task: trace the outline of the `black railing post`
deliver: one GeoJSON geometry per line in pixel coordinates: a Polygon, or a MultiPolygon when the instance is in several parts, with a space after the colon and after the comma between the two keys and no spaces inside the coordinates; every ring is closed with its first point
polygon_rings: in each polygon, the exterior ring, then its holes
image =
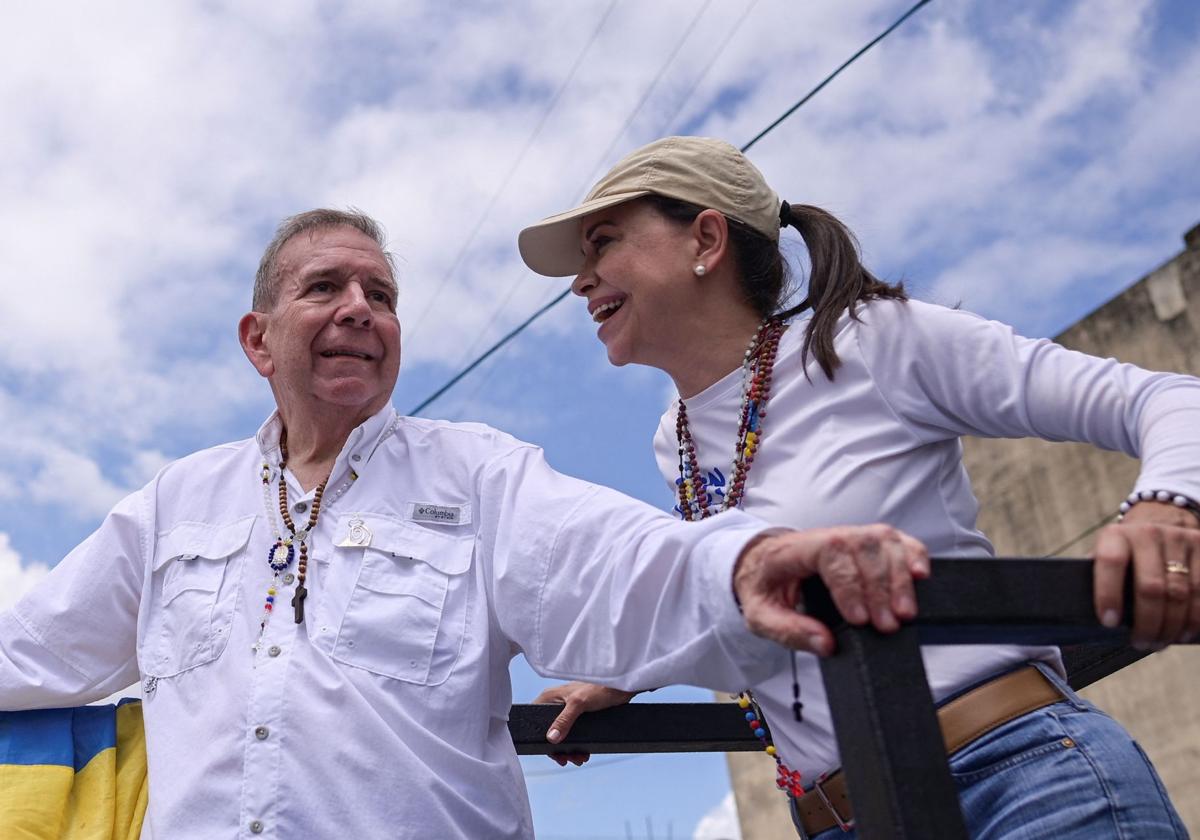
{"type": "Polygon", "coordinates": [[[917,629],[909,626],[890,636],[843,624],[836,629],[837,651],[820,662],[859,837],[865,840],[892,838],[896,840],[968,840],[955,786],[947,765],[945,750],[920,653],[917,629]]]}

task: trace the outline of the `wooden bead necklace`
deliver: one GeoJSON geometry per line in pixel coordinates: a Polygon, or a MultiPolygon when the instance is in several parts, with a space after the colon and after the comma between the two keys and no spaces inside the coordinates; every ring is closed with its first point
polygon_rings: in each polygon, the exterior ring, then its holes
{"type": "MultiPolygon", "coordinates": [[[[775,359],[786,326],[779,318],[768,318],[761,323],[747,346],[742,365],[742,391],[739,412],[739,425],[729,482],[719,505],[712,505],[703,473],[698,462],[695,444],[690,431],[685,403],[679,399],[676,425],[680,475],[676,482],[681,516],[688,521],[696,521],[740,506],[744,495],[746,478],[761,440],[775,359]]],[[[803,794],[800,771],[790,769],[779,756],[764,716],[751,691],[739,692],[737,703],[744,713],[749,727],[764,745],[764,750],[777,764],[776,786],[795,798],[803,794]]],[[[802,722],[802,707],[795,657],[793,653],[793,710],[797,722],[802,722]]]]}
{"type": "Polygon", "coordinates": [[[268,588],[260,623],[258,638],[253,648],[255,652],[259,650],[266,627],[274,608],[276,595],[280,586],[281,576],[296,557],[298,544],[297,586],[292,602],[295,612],[295,621],[298,625],[304,621],[304,601],[307,595],[305,584],[308,558],[307,539],[315,526],[320,513],[322,499],[329,475],[317,485],[307,523],[298,531],[290,515],[286,481],[284,472],[288,458],[285,430],[280,439],[281,460],[279,466],[278,508],[281,519],[288,533],[286,537],[281,533],[271,509],[270,483],[272,472],[270,465],[264,461],[261,474],[266,518],[271,525],[275,540],[268,552],[268,564],[274,575],[268,588]]]}

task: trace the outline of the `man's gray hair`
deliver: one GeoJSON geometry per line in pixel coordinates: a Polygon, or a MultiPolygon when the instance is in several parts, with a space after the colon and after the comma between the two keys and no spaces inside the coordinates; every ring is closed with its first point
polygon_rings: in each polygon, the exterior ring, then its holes
{"type": "Polygon", "coordinates": [[[278,276],[277,265],[279,252],[288,241],[298,235],[316,230],[342,226],[350,227],[364,233],[378,245],[387,261],[391,274],[390,278],[395,286],[395,263],[393,255],[387,250],[386,236],[381,225],[371,217],[352,207],[345,211],[327,208],[318,208],[287,217],[279,225],[273,238],[264,252],[256,272],[252,303],[253,311],[268,312],[275,306],[278,276]]]}

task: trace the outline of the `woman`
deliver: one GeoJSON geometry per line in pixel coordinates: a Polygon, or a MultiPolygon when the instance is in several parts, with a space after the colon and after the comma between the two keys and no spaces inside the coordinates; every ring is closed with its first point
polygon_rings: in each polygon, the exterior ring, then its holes
{"type": "MultiPolygon", "coordinates": [[[[631,153],[599,182],[582,205],[521,231],[520,250],[529,268],[548,276],[577,275],[572,287],[587,303],[612,364],[651,364],[672,376],[681,399],[665,414],[654,441],[659,467],[676,492],[679,515],[694,520],[737,506],[779,525],[803,527],[882,521],[920,539],[933,556],[992,554],[991,544],[975,527],[977,504],[961,461],[960,434],[1078,440],[1142,457],[1142,472],[1122,523],[1103,530],[1096,546],[1096,608],[1105,626],[1120,622],[1124,573],[1132,562],[1136,577],[1134,639],[1141,645],[1167,644],[1200,631],[1200,381],[1145,371],[1014,335],[1011,328],[962,312],[908,300],[903,287],[878,281],[861,265],[853,238],[835,218],[818,208],[782,203],[753,165],[729,144],[702,138],[666,138],[631,153]],[[788,273],[778,245],[781,226],[796,227],[810,252],[807,296],[797,308],[780,314],[788,273]]],[[[1156,775],[1122,727],[1069,691],[1056,647],[994,646],[927,646],[923,652],[935,701],[947,701],[941,718],[988,695],[1027,714],[989,717],[987,730],[951,755],[968,829],[974,837],[1187,836],[1156,775]]],[[[799,654],[794,669],[753,688],[753,697],[769,725],[780,780],[809,836],[845,837],[811,783],[840,764],[815,656],[799,654]]],[[[539,697],[569,701],[569,714],[549,736],[559,741],[579,710],[614,704],[630,695],[573,684],[539,697]]],[[[877,626],[888,624],[899,610],[880,602],[869,616],[877,626]]]]}

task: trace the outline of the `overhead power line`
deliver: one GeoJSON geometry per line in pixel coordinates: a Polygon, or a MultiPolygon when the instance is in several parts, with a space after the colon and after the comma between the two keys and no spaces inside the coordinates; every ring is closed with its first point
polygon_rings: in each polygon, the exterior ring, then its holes
{"type": "MultiPolygon", "coordinates": [[[[932,0],[919,0],[887,28],[857,51],[790,107],[780,116],[741,147],[741,152],[746,152],[808,102],[834,79],[873,47],[887,37],[932,0]]],[[[483,362],[515,338],[539,318],[567,297],[571,292],[569,286],[536,311],[453,376],[448,381],[410,411],[410,415],[416,415],[449,390],[483,362]]]]}
{"type": "Polygon", "coordinates": [[[500,197],[506,189],[554,111],[563,95],[574,79],[586,56],[595,43],[617,4],[617,0],[612,0],[597,21],[589,38],[577,55],[573,63],[510,167],[485,207],[421,312],[409,327],[408,341],[413,339],[451,278],[456,272],[500,197]]]}
{"type": "MultiPolygon", "coordinates": [[[[581,198],[586,194],[597,173],[600,171],[649,100],[653,92],[658,86],[709,7],[713,0],[706,1],[697,9],[690,22],[678,39],[675,46],[663,62],[635,105],[611,140],[608,146],[598,158],[594,173],[590,175],[578,192],[581,198]]],[[[508,288],[504,297],[494,311],[488,322],[477,334],[476,342],[472,343],[462,357],[463,360],[470,358],[481,338],[486,335],[498,318],[520,284],[526,280],[527,275],[525,271],[521,271],[508,288]]]]}
{"type": "MultiPolygon", "coordinates": [[[[760,0],[751,0],[744,8],[733,26],[728,28],[721,43],[704,64],[668,119],[664,121],[668,134],[678,133],[670,129],[690,102],[701,84],[709,75],[760,0]]],[[[671,63],[687,39],[699,18],[708,7],[707,1],[698,11],[696,16],[671,54],[647,89],[641,100],[627,119],[594,168],[598,174],[621,137],[628,129],[671,63]]],[[[506,308],[520,284],[528,281],[528,273],[522,270],[508,287],[502,300],[493,310],[493,314],[484,328],[478,331],[476,339],[462,356],[463,360],[471,358],[477,346],[506,308]]],[[[486,386],[492,368],[484,371],[476,377],[476,382],[465,398],[467,402],[486,386]]],[[[581,197],[585,195],[595,178],[591,175],[580,190],[581,197]]]]}

